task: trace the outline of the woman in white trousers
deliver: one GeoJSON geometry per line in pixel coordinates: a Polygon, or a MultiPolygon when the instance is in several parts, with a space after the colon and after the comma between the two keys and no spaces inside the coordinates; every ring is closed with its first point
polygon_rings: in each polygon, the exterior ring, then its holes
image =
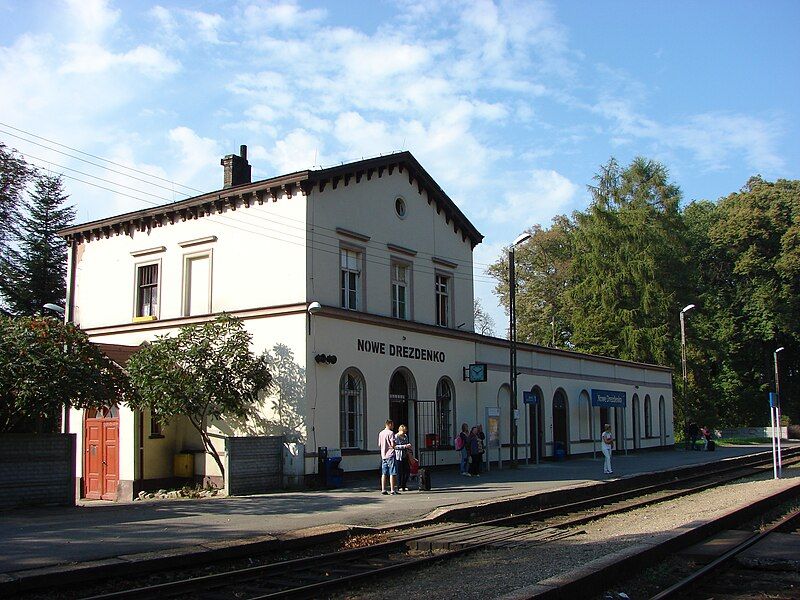
{"type": "Polygon", "coordinates": [[[611,465],[611,456],[614,442],[614,438],[612,433],[610,424],[604,424],[604,430],[601,436],[601,441],[602,451],[605,458],[604,465],[604,474],[611,474],[613,473],[611,465]]]}

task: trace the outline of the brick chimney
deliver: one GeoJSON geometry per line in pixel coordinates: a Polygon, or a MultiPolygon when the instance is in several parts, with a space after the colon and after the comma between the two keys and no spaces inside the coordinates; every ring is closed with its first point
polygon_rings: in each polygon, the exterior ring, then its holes
{"type": "Polygon", "coordinates": [[[224,168],[224,188],[228,188],[244,184],[251,183],[251,166],[247,160],[247,145],[240,145],[240,155],[228,155],[223,158],[220,163],[224,168]]]}

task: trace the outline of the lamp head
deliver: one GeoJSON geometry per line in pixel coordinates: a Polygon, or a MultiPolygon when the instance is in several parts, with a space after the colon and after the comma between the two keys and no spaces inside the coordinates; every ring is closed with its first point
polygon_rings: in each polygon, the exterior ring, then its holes
{"type": "Polygon", "coordinates": [[[58,305],[51,303],[45,303],[42,308],[48,310],[55,312],[60,315],[64,317],[65,312],[64,308],[58,305]]]}
{"type": "Polygon", "coordinates": [[[695,306],[694,304],[690,304],[686,306],[681,310],[681,313],[685,313],[689,311],[690,310],[695,308],[695,306]]]}
{"type": "Polygon", "coordinates": [[[784,347],[778,347],[774,352],[774,354],[778,355],[777,354],[785,349],[784,347]]]}
{"type": "Polygon", "coordinates": [[[513,241],[513,246],[516,246],[528,240],[532,237],[530,233],[526,232],[525,232],[521,234],[513,241]]]}
{"type": "Polygon", "coordinates": [[[322,306],[319,302],[315,301],[313,301],[308,305],[307,309],[308,313],[312,314],[316,314],[322,311],[322,306]]]}

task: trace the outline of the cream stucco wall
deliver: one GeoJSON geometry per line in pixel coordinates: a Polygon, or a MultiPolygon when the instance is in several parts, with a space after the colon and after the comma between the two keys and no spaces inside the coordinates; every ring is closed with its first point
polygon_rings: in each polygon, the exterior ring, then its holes
{"type": "Polygon", "coordinates": [[[311,249],[308,266],[309,300],[316,300],[325,305],[340,306],[339,249],[342,245],[362,250],[365,256],[363,275],[366,291],[362,311],[391,317],[390,286],[390,264],[393,258],[412,265],[412,295],[411,320],[431,324],[435,324],[435,299],[434,274],[438,272],[452,276],[453,290],[451,294],[453,306],[452,329],[464,322],[463,330],[473,330],[472,252],[469,238],[463,239],[461,231],[455,233],[452,220],[447,224],[444,212],[437,213],[435,202],[429,204],[427,192],[418,193],[417,186],[409,184],[407,173],[395,170],[391,175],[384,173],[382,177],[362,178],[360,183],[339,184],[335,190],[329,184],[321,193],[317,187],[311,192],[308,209],[311,249]],[[337,227],[371,237],[368,242],[336,233],[337,227]],[[394,200],[402,197],[406,205],[406,218],[397,217],[394,200]],[[416,251],[415,257],[387,248],[387,243],[416,251]],[[434,257],[447,260],[457,265],[454,269],[435,262],[434,257]]]}
{"type": "Polygon", "coordinates": [[[81,243],[76,252],[75,322],[85,329],[128,323],[133,320],[135,308],[136,266],[143,264],[159,262],[159,319],[177,318],[183,315],[184,277],[184,261],[186,256],[210,251],[212,264],[211,281],[211,307],[213,313],[243,309],[305,302],[305,196],[296,193],[292,198],[282,197],[245,208],[240,204],[237,210],[226,209],[224,213],[159,227],[81,243]],[[217,239],[185,247],[180,244],[210,237],[217,239]],[[141,256],[132,255],[147,250],[155,251],[141,256]]]}

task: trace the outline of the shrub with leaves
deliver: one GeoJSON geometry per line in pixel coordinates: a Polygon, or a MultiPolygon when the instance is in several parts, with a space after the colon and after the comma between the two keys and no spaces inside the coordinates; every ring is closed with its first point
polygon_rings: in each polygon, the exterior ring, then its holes
{"type": "Polygon", "coordinates": [[[224,478],[224,466],[207,430],[209,419],[221,419],[227,415],[246,418],[250,406],[259,401],[259,394],[270,387],[272,379],[266,358],[256,356],[250,351],[251,336],[240,321],[224,314],[212,322],[184,327],[174,337],[164,336],[144,345],[128,360],[127,370],[137,394],[129,404],[136,410],[149,409],[160,421],[165,422],[176,416],[184,415],[199,433],[206,449],[214,458],[224,478]]]}

